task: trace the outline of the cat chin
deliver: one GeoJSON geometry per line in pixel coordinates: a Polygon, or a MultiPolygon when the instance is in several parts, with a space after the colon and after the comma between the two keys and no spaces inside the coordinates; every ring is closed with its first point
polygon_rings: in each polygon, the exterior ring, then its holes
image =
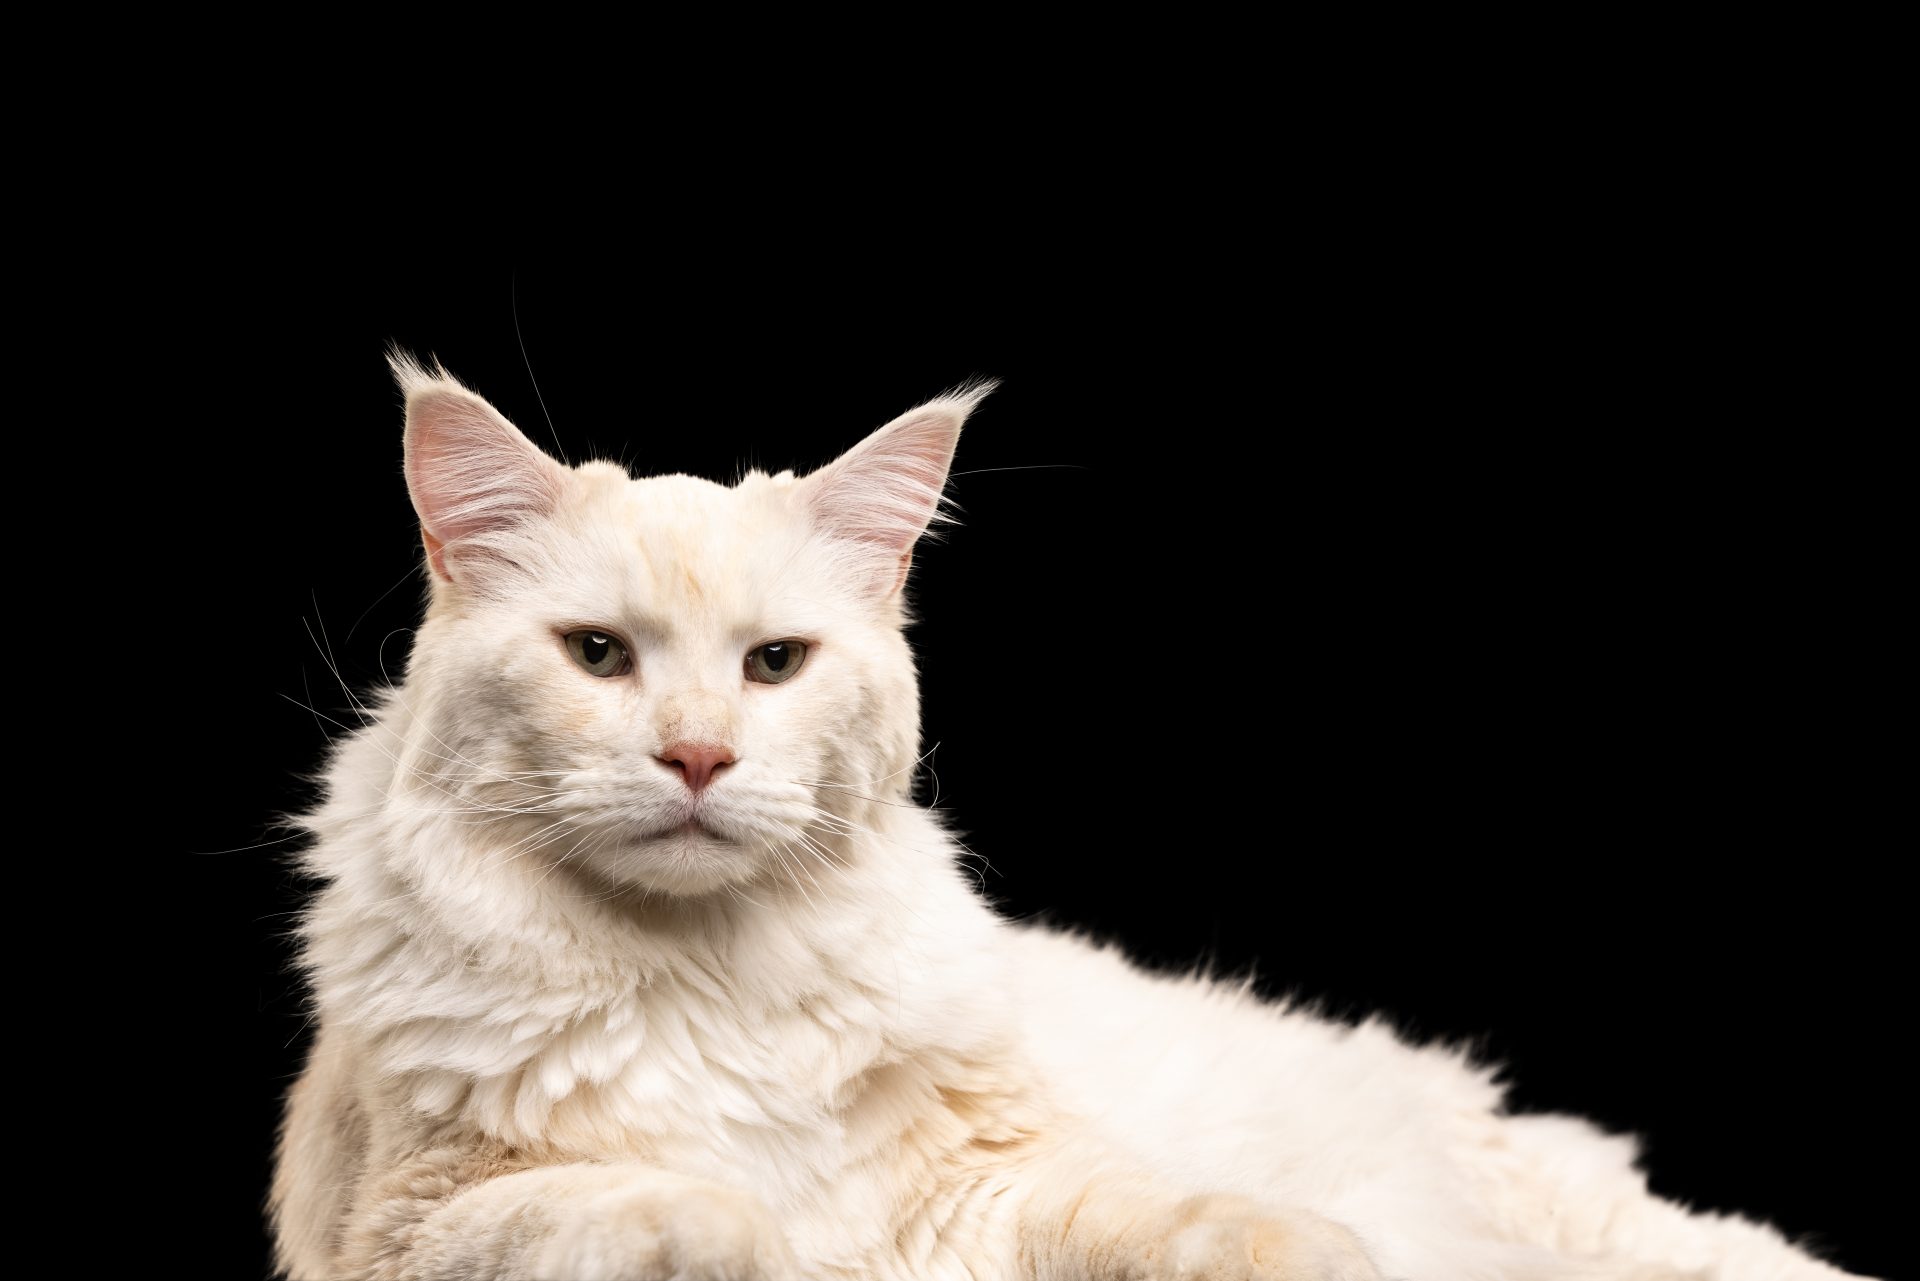
{"type": "Polygon", "coordinates": [[[695,897],[717,892],[752,878],[760,869],[763,855],[754,847],[697,824],[689,823],[665,832],[650,833],[599,848],[585,860],[597,876],[616,885],[680,897],[695,897]]]}

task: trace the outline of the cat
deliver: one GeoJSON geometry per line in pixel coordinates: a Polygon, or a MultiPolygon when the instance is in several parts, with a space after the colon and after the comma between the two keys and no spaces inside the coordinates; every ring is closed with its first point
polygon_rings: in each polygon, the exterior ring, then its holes
{"type": "Polygon", "coordinates": [[[1240,985],[1146,974],[1110,947],[997,917],[958,866],[955,842],[909,792],[919,754],[918,695],[903,598],[916,544],[935,520],[959,432],[992,383],[969,384],[908,411],[812,475],[750,473],[732,488],[682,475],[637,480],[607,461],[563,467],[451,374],[395,350],[389,359],[405,399],[404,473],[420,522],[430,601],[405,673],[330,758],[303,863],[324,884],[299,928],[319,1032],[282,1127],[270,1204],[278,1267],[291,1278],[528,1278],[543,1281],[1000,1281],[1013,1278],[1255,1281],[1816,1281],[1845,1275],[1758,1223],[1692,1214],[1648,1194],[1631,1143],[1566,1116],[1506,1116],[1491,1073],[1454,1050],[1408,1045],[1378,1020],[1350,1026],[1262,1002],[1240,985]]]}

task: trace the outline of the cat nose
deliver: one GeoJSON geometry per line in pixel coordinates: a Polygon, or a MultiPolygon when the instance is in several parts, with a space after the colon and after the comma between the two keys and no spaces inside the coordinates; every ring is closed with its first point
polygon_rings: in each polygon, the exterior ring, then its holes
{"type": "Polygon", "coordinates": [[[737,760],[729,748],[714,745],[681,743],[670,745],[662,750],[656,758],[663,764],[680,772],[690,790],[697,793],[705,789],[720,771],[737,760]]]}

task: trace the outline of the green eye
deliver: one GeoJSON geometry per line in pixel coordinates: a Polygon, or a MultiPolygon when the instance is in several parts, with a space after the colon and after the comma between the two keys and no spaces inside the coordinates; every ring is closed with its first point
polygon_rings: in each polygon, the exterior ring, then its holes
{"type": "Polygon", "coordinates": [[[763,645],[751,651],[746,659],[746,672],[748,679],[756,682],[774,684],[783,682],[791,678],[803,664],[807,651],[805,643],[790,640],[763,645]]]}
{"type": "Polygon", "coordinates": [[[595,677],[611,677],[623,674],[628,669],[628,652],[621,642],[608,634],[591,630],[570,632],[565,639],[569,653],[580,667],[595,677]]]}

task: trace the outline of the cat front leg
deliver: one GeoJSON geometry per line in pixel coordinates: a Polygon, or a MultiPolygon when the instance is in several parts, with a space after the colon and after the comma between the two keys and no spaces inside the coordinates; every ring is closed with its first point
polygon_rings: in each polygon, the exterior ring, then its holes
{"type": "Polygon", "coordinates": [[[631,1162],[557,1165],[501,1174],[439,1198],[449,1173],[430,1159],[380,1179],[351,1221],[341,1276],[413,1281],[454,1277],[497,1278],[502,1281],[788,1281],[800,1275],[779,1228],[765,1207],[750,1194],[631,1162]]]}
{"type": "Polygon", "coordinates": [[[1113,1171],[1070,1179],[1044,1178],[1026,1205],[1021,1222],[1021,1257],[1041,1281],[1084,1281],[1095,1277],[1117,1281],[1380,1281],[1380,1275],[1357,1238],[1348,1229],[1309,1211],[1266,1208],[1241,1198],[1221,1195],[1178,1196],[1146,1177],[1113,1171]]]}

